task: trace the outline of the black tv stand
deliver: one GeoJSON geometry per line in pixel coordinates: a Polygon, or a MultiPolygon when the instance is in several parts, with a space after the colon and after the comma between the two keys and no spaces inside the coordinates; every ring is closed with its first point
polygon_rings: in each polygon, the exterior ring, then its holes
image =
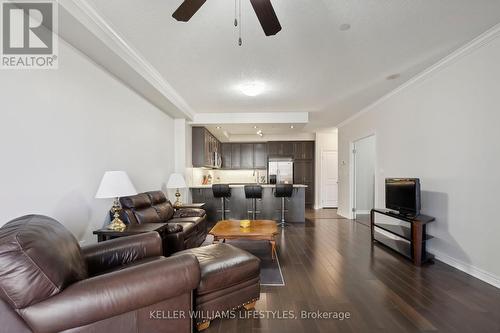
{"type": "Polygon", "coordinates": [[[399,212],[397,211],[387,210],[387,214],[385,215],[391,216],[396,218],[411,219],[415,219],[418,215],[410,213],[399,212]]]}
{"type": "Polygon", "coordinates": [[[431,238],[426,232],[426,224],[432,222],[436,219],[430,216],[420,214],[415,216],[407,215],[399,213],[386,209],[371,209],[371,234],[372,242],[376,241],[398,252],[408,258],[412,260],[414,264],[419,266],[423,263],[433,258],[433,256],[426,252],[426,241],[431,238]],[[396,219],[403,222],[393,223],[377,223],[375,220],[375,214],[382,214],[396,219]],[[379,231],[379,229],[396,237],[388,237],[379,231]]]}

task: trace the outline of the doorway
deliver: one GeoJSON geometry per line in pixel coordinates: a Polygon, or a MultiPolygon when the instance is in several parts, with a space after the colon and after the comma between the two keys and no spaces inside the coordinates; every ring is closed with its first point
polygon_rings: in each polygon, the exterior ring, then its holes
{"type": "Polygon", "coordinates": [[[333,150],[321,150],[321,182],[320,186],[321,190],[321,207],[326,208],[338,208],[338,152],[333,150]]]}
{"type": "Polygon", "coordinates": [[[353,211],[354,219],[363,224],[369,224],[370,211],[375,205],[375,164],[376,156],[375,135],[371,135],[354,142],[353,147],[354,175],[353,192],[353,211]]]}

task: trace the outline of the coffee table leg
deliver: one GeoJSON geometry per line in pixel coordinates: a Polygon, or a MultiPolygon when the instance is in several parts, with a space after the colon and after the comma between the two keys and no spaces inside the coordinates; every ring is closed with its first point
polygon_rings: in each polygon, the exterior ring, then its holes
{"type": "Polygon", "coordinates": [[[276,252],[276,245],[275,240],[271,240],[270,242],[271,244],[272,258],[273,262],[275,260],[276,252]]]}
{"type": "Polygon", "coordinates": [[[214,244],[219,243],[218,237],[216,236],[214,236],[213,243],[214,244]]]}

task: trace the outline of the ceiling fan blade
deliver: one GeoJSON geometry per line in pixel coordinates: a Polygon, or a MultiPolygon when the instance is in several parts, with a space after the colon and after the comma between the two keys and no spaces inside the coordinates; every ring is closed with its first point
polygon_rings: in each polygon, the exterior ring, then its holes
{"type": "Polygon", "coordinates": [[[274,35],[278,33],[282,28],[278,19],[275,12],[270,0],[250,0],[251,3],[255,12],[264,31],[266,36],[274,35]]]}
{"type": "Polygon", "coordinates": [[[186,22],[190,20],[193,15],[197,12],[206,1],[207,0],[184,0],[184,1],[173,14],[172,17],[179,21],[181,21],[186,22]]]}

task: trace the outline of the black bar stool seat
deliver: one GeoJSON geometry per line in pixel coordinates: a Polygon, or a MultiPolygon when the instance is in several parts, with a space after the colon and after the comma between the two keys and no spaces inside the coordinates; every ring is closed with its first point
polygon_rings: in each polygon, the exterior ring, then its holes
{"type": "Polygon", "coordinates": [[[286,209],[285,208],[285,199],[291,198],[293,195],[293,185],[291,184],[277,184],[275,188],[274,196],[278,198],[281,198],[281,217],[280,226],[284,227],[286,225],[285,216],[286,209]]]}
{"type": "Polygon", "coordinates": [[[256,200],[258,199],[262,199],[262,186],[258,185],[245,185],[244,187],[245,195],[246,199],[251,199],[252,203],[252,210],[247,212],[252,214],[252,219],[254,220],[256,219],[256,215],[261,212],[256,210],[256,200]]]}
{"type": "Polygon", "coordinates": [[[213,184],[212,186],[212,190],[214,198],[220,198],[221,200],[221,220],[226,220],[226,213],[230,213],[230,211],[225,208],[226,199],[231,197],[231,189],[229,185],[227,184],[213,184]]]}

